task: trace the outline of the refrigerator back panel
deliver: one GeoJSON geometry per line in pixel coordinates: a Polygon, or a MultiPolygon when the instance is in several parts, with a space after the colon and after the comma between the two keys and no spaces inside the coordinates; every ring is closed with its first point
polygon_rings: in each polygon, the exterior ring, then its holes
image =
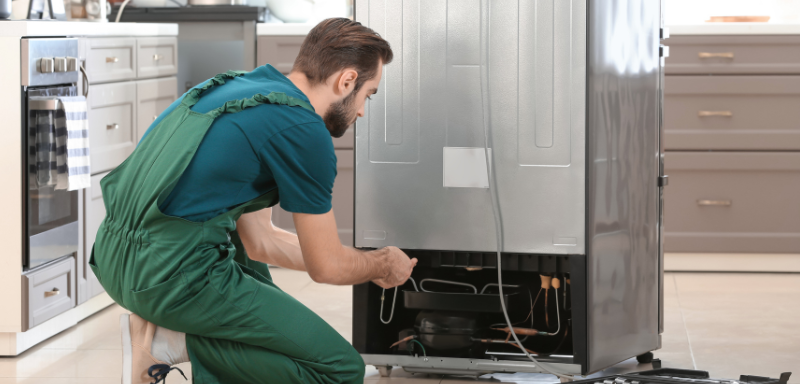
{"type": "Polygon", "coordinates": [[[496,249],[494,225],[486,175],[484,121],[489,123],[505,240],[504,252],[563,254],[584,254],[585,196],[586,1],[448,0],[375,0],[356,3],[356,20],[374,29],[391,43],[395,60],[385,67],[379,91],[366,106],[365,116],[356,123],[356,200],[355,243],[357,247],[397,246],[402,248],[488,252],[496,249]]]}

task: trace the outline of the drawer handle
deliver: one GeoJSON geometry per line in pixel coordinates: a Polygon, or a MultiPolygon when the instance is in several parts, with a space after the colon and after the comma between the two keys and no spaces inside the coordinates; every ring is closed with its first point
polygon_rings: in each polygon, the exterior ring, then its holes
{"type": "Polygon", "coordinates": [[[698,200],[697,203],[700,206],[722,206],[727,207],[732,205],[732,201],[730,200],[698,200]]]}
{"type": "Polygon", "coordinates": [[[116,63],[120,60],[116,57],[107,57],[106,59],[106,63],[116,63]]]}
{"type": "Polygon", "coordinates": [[[697,56],[701,59],[716,58],[720,58],[733,59],[734,57],[734,53],[732,52],[722,52],[718,53],[708,52],[699,52],[697,56]]]}
{"type": "Polygon", "coordinates": [[[158,117],[158,115],[153,115],[153,121],[155,121],[158,117]]]}
{"type": "Polygon", "coordinates": [[[44,294],[45,298],[55,296],[60,294],[60,290],[58,288],[54,288],[50,291],[45,291],[44,294]]]}
{"type": "Polygon", "coordinates": [[[153,60],[156,61],[160,61],[163,57],[163,55],[154,54],[153,56],[153,60]]]}
{"type": "Polygon", "coordinates": [[[726,117],[732,117],[732,114],[733,115],[731,111],[699,111],[698,114],[699,117],[711,117],[715,116],[726,117]]]}
{"type": "Polygon", "coordinates": [[[115,130],[120,128],[119,124],[115,123],[113,124],[111,124],[107,125],[107,130],[115,130]]]}

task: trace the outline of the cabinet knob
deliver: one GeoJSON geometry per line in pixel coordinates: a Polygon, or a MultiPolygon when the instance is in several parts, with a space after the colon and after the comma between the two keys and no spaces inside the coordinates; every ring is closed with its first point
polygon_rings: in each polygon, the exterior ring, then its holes
{"type": "Polygon", "coordinates": [[[53,288],[52,290],[44,292],[44,296],[47,297],[45,298],[55,296],[60,294],[60,290],[57,288],[53,288]]]}
{"type": "Polygon", "coordinates": [[[107,125],[107,130],[115,130],[120,128],[119,124],[115,123],[107,125]]]}
{"type": "Polygon", "coordinates": [[[107,57],[106,59],[106,63],[116,63],[120,60],[116,57],[107,57]]]}
{"type": "Polygon", "coordinates": [[[160,61],[163,57],[163,55],[155,54],[153,56],[153,60],[156,61],[160,61]]]}
{"type": "Polygon", "coordinates": [[[153,121],[155,121],[158,117],[158,115],[153,115],[153,121]]]}

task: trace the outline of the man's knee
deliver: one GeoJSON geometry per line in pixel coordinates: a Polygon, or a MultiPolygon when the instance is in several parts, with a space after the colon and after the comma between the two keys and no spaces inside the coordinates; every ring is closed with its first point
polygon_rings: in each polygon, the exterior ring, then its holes
{"type": "Polygon", "coordinates": [[[342,359],[338,364],[337,371],[339,372],[339,376],[342,380],[342,383],[351,384],[355,383],[362,384],[364,379],[365,369],[364,361],[359,353],[355,349],[351,347],[347,351],[342,359]]]}

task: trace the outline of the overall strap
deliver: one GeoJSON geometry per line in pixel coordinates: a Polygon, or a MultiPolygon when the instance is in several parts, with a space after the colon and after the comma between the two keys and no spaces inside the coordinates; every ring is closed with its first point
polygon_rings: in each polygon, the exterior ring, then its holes
{"type": "Polygon", "coordinates": [[[247,73],[246,71],[236,71],[230,70],[226,72],[219,74],[209,80],[201,87],[197,87],[192,89],[185,95],[181,104],[190,108],[196,104],[200,99],[200,95],[207,90],[219,85],[225,84],[226,80],[235,78],[243,75],[247,73]]]}
{"type": "Polygon", "coordinates": [[[214,119],[224,113],[236,113],[248,108],[267,103],[272,104],[286,105],[293,107],[300,107],[313,112],[316,110],[308,103],[300,99],[289,96],[281,92],[272,92],[266,95],[262,94],[257,94],[252,97],[238,100],[232,100],[227,102],[222,106],[208,112],[207,115],[214,119]]]}

